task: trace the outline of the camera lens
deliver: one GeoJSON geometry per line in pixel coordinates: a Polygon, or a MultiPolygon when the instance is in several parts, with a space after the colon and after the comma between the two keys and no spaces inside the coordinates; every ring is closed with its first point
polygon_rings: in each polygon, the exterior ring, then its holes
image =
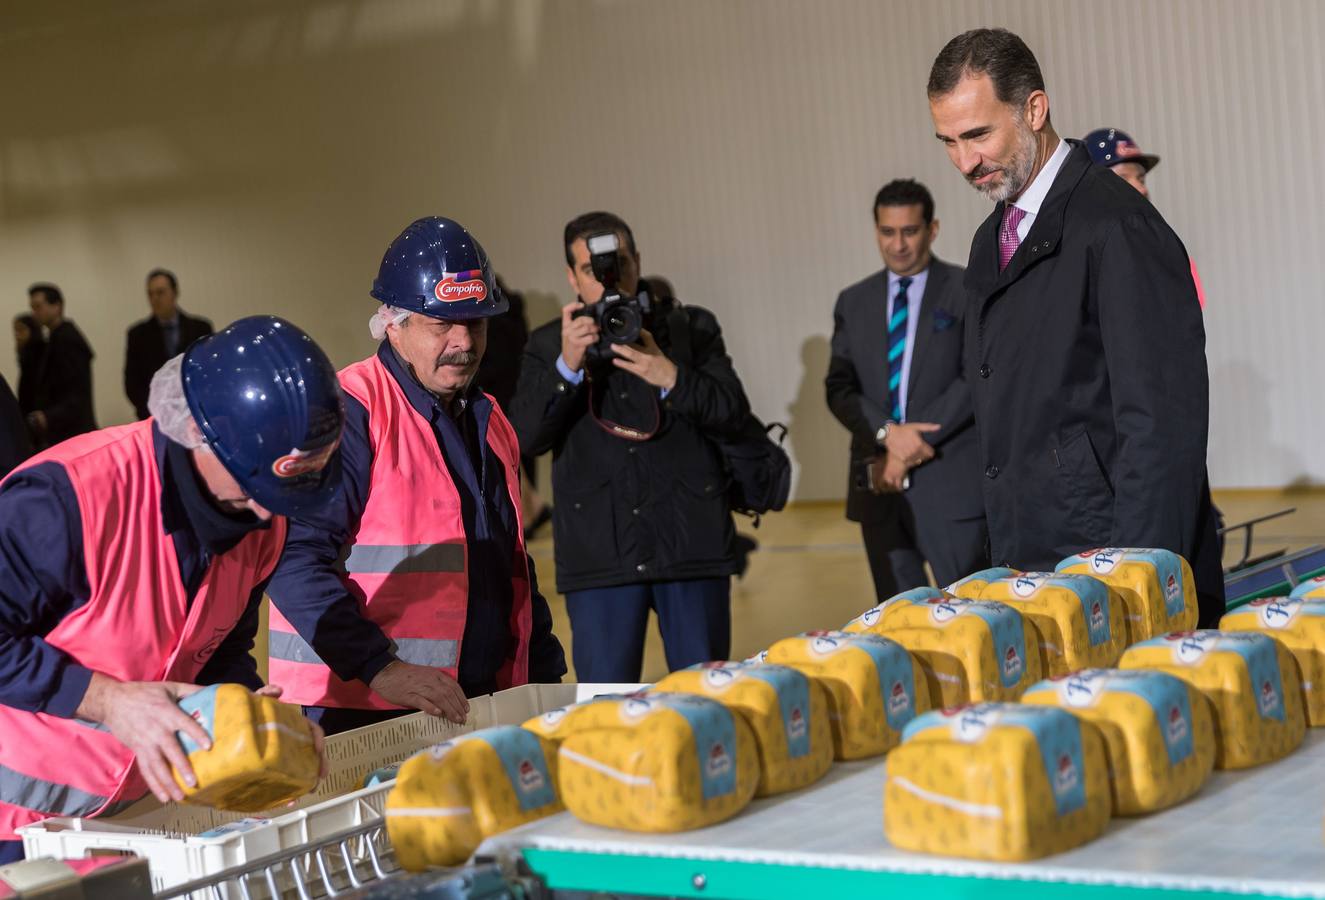
{"type": "Polygon", "coordinates": [[[639,312],[635,307],[623,302],[611,304],[603,313],[601,321],[602,333],[614,344],[632,343],[638,340],[642,324],[639,312]]]}

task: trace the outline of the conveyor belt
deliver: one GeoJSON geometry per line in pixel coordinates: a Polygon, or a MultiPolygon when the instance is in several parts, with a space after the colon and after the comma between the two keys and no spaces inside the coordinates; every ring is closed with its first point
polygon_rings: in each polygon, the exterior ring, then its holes
{"type": "Polygon", "coordinates": [[[687,897],[758,898],[805,898],[854,896],[1039,900],[1043,898],[1191,898],[1236,895],[1325,898],[1325,844],[1322,840],[1322,818],[1325,814],[1325,731],[1315,731],[1294,755],[1273,764],[1239,772],[1217,772],[1197,796],[1175,808],[1148,817],[1113,820],[1105,836],[1077,850],[1028,864],[993,864],[907,853],[890,848],[882,832],[883,761],[836,764],[823,782],[800,792],[759,801],[731,821],[710,829],[671,835],[640,835],[592,827],[564,813],[490,840],[484,852],[520,851],[553,888],[687,897]]]}

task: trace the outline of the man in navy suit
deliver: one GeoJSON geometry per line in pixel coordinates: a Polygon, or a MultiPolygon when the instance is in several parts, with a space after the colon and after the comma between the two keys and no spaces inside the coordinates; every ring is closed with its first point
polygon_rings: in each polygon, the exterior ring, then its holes
{"type": "Polygon", "coordinates": [[[829,371],[825,381],[828,403],[835,417],[852,433],[851,461],[846,516],[860,525],[879,600],[928,582],[923,566],[927,560],[940,586],[987,566],[987,539],[970,393],[962,372],[965,295],[962,269],[933,258],[930,248],[939,228],[930,191],[914,180],[894,180],[877,193],[873,209],[875,231],[885,268],[842,291],[836,302],[829,371]]]}

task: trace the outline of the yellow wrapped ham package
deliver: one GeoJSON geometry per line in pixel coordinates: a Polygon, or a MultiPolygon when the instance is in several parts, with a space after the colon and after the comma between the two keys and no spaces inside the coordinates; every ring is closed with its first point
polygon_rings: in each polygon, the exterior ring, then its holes
{"type": "Polygon", "coordinates": [[[939,600],[952,596],[944,591],[930,587],[919,587],[900,593],[873,607],[849,621],[841,630],[850,633],[872,632],[879,633],[876,627],[882,619],[885,610],[891,606],[907,602],[939,600]]]}
{"type": "Polygon", "coordinates": [[[1114,815],[1136,815],[1154,812],[1176,804],[1197,792],[1213,770],[1215,748],[1212,717],[1207,699],[1193,686],[1165,672],[1144,670],[1092,669],[1033,685],[1023,697],[1023,703],[1057,706],[1093,723],[1099,730],[1106,746],[1114,815]]]}
{"type": "Polygon", "coordinates": [[[829,705],[835,756],[839,760],[861,759],[886,752],[900,742],[902,729],[915,715],[931,708],[924,678],[915,660],[898,643],[873,634],[828,631],[812,632],[777,642],[765,652],[766,663],[785,665],[802,672],[825,687],[829,705]]]}
{"type": "Polygon", "coordinates": [[[1001,603],[939,596],[931,597],[900,595],[859,618],[868,632],[883,635],[903,645],[920,662],[933,706],[946,709],[975,702],[1016,700],[1027,687],[1041,678],[1037,631],[1016,609],[1001,603]]]}
{"type": "Polygon", "coordinates": [[[744,718],[717,701],[698,696],[670,693],[652,693],[600,699],[571,709],[561,721],[570,723],[563,729],[558,756],[558,784],[565,807],[581,820],[595,825],[644,832],[673,832],[704,827],[732,817],[749,803],[759,782],[759,760],[754,734],[744,718]]]}
{"type": "Polygon", "coordinates": [[[1060,573],[1088,575],[1103,581],[1116,591],[1124,603],[1128,624],[1127,645],[1172,632],[1194,629],[1197,625],[1198,609],[1193,573],[1186,560],[1170,550],[1103,548],[1081,553],[1063,560],[1055,568],[1060,573]]]}
{"type": "Polygon", "coordinates": [[[1134,645],[1125,652],[1119,666],[1124,669],[1155,669],[1177,676],[1201,691],[1211,703],[1215,729],[1215,768],[1234,769],[1262,764],[1281,758],[1299,747],[1306,732],[1301,681],[1296,661],[1285,646],[1261,633],[1204,630],[1174,633],[1134,645]]]}
{"type": "Polygon", "coordinates": [[[1297,584],[1289,595],[1292,599],[1325,599],[1325,575],[1319,575],[1297,584]]]}
{"type": "Polygon", "coordinates": [[[1103,581],[1084,575],[1028,572],[989,581],[983,589],[980,599],[1002,602],[1014,607],[1028,619],[1037,633],[1041,669],[1046,676],[1055,677],[1084,669],[1114,666],[1126,645],[1125,607],[1120,597],[1103,581]]]}
{"type": "Polygon", "coordinates": [[[1325,726],[1325,588],[1320,589],[1322,597],[1313,597],[1310,588],[1296,596],[1259,599],[1224,615],[1219,624],[1221,631],[1240,632],[1260,632],[1276,639],[1290,651],[1297,661],[1301,676],[1308,725],[1315,727],[1325,726]]]}
{"type": "Polygon", "coordinates": [[[431,866],[453,866],[465,862],[486,838],[562,810],[556,791],[555,747],[531,732],[515,726],[500,726],[475,732],[424,750],[402,764],[386,801],[385,814],[388,833],[401,866],[415,872],[431,866]]]}
{"type": "Polygon", "coordinates": [[[230,811],[255,812],[272,809],[304,795],[316,787],[320,766],[310,722],[303,716],[299,707],[256,695],[238,683],[209,686],[182,699],[179,704],[212,737],[212,749],[204,750],[185,734],[178,734],[198,782],[194,788],[184,784],[177,772],[172,773],[189,803],[230,811]]]}
{"type": "Polygon", "coordinates": [[[992,567],[971,574],[947,586],[944,590],[950,595],[966,599],[983,599],[982,594],[985,587],[991,582],[1019,574],[1018,570],[1005,567],[992,567]]]}
{"type": "Polygon", "coordinates": [[[887,757],[884,796],[884,830],[891,845],[904,850],[1003,861],[1026,860],[1068,850],[1098,837],[1108,824],[1111,804],[1103,742],[1096,727],[1054,707],[992,703],[928,713],[907,726],[904,742],[887,757]]]}
{"type": "Polygon", "coordinates": [[[699,695],[718,701],[746,720],[754,733],[760,764],[760,776],[755,796],[768,796],[798,789],[822,778],[833,762],[834,750],[826,689],[817,681],[790,667],[742,662],[717,662],[700,664],[671,674],[656,683],[653,690],[699,695]]]}

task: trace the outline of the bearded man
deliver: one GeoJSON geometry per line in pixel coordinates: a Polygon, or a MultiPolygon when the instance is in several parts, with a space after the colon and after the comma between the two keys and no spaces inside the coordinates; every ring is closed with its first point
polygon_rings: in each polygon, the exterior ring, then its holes
{"type": "MultiPolygon", "coordinates": [[[[997,205],[973,238],[967,271],[966,370],[974,405],[993,562],[1026,570],[1050,569],[1069,554],[1101,546],[1166,548],[1193,560],[1210,500],[1203,486],[1208,430],[1208,383],[1202,319],[1184,246],[1153,205],[1114,174],[1094,164],[1080,142],[1060,140],[1051,123],[1049,99],[1037,60],[1021,38],[1003,29],[977,29],[953,38],[935,58],[927,87],[936,136],[966,180],[997,205]]],[[[1203,622],[1219,612],[1201,609],[1203,622]]]]}

